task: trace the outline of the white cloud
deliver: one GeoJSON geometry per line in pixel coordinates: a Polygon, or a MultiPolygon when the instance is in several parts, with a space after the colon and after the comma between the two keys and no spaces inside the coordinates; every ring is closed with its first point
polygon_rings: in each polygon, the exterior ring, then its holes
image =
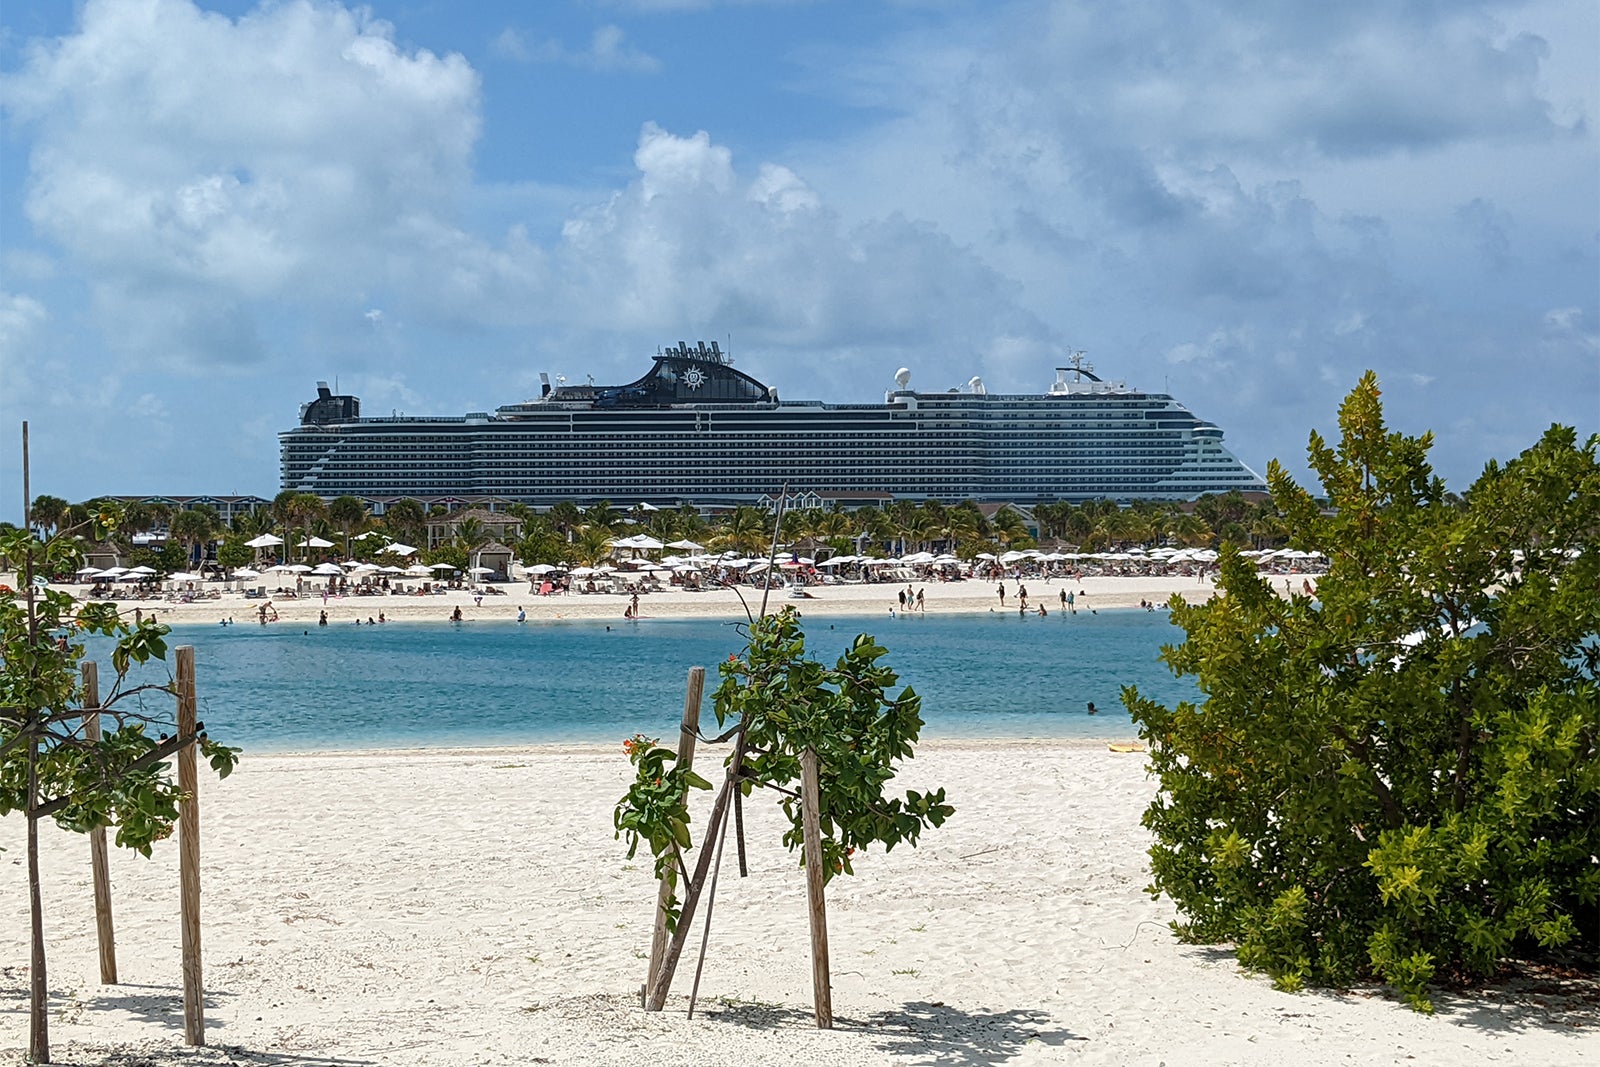
{"type": "Polygon", "coordinates": [[[4,369],[10,389],[18,389],[17,379],[23,375],[26,367],[38,357],[37,348],[50,315],[43,303],[28,295],[0,291],[0,369],[4,369]]]}
{"type": "Polygon", "coordinates": [[[131,4],[90,0],[74,35],[31,47],[23,66],[5,81],[6,102],[18,121],[35,132],[25,207],[38,232],[54,242],[89,278],[108,337],[126,352],[160,362],[195,365],[250,362],[266,355],[252,321],[270,301],[324,307],[352,300],[354,289],[379,290],[431,271],[497,271],[497,254],[452,221],[471,176],[471,151],[479,130],[478,77],[461,57],[400,50],[388,25],[363,12],[304,1],[268,6],[234,21],[176,0],[131,4]]]}
{"type": "Polygon", "coordinates": [[[651,334],[662,330],[731,331],[754,346],[798,346],[817,352],[925,351],[931,346],[959,354],[968,365],[1003,338],[1042,338],[1041,324],[1015,306],[1007,282],[931,225],[894,215],[847,226],[791,169],[759,166],[753,178],[739,174],[730,151],[702,131],[685,138],[647,123],[635,154],[638,179],[604,203],[574,215],[563,230],[558,274],[572,287],[563,305],[583,324],[608,323],[613,329],[651,334]]]}
{"type": "Polygon", "coordinates": [[[627,43],[625,32],[617,26],[608,24],[595,29],[585,48],[575,50],[552,38],[530,37],[514,27],[506,27],[491,42],[490,51],[499,57],[521,63],[538,64],[557,64],[600,72],[619,72],[649,74],[658,72],[662,65],[659,59],[627,43]]]}

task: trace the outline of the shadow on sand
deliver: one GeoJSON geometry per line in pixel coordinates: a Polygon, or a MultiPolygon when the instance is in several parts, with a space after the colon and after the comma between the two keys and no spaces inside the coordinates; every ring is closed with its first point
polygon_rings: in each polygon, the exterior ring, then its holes
{"type": "MultiPolygon", "coordinates": [[[[1516,962],[1507,965],[1495,978],[1475,987],[1431,986],[1427,992],[1435,1007],[1435,1018],[1469,1028],[1505,1034],[1538,1029],[1600,1030],[1600,976],[1590,965],[1562,967],[1538,963],[1516,962]]],[[[1347,989],[1308,988],[1302,992],[1281,994],[1287,998],[1304,997],[1338,1000],[1352,998],[1381,998],[1394,1004],[1398,1011],[1410,1011],[1398,994],[1376,983],[1347,989]]],[[[1194,958],[1213,964],[1238,966],[1234,949],[1218,946],[1186,945],[1183,950],[1194,958]]],[[[1271,979],[1256,973],[1253,977],[1269,988],[1271,979]]]]}
{"type": "MultiPolygon", "coordinates": [[[[986,1067],[1010,1061],[1031,1044],[1055,1047],[1086,1039],[1053,1025],[1050,1016],[1042,1011],[1024,1009],[992,1012],[973,1012],[936,1002],[908,1002],[899,1009],[874,1013],[862,1019],[836,1015],[834,1029],[858,1032],[870,1038],[877,1048],[909,1063],[955,1067],[986,1067]]],[[[811,1010],[769,1004],[723,1001],[710,1014],[720,1020],[756,1029],[810,1028],[814,1022],[811,1010]]]]}

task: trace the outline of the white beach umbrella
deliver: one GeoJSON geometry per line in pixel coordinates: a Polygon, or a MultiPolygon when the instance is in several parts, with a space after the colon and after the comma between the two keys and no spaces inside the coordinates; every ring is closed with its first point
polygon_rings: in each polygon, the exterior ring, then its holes
{"type": "Polygon", "coordinates": [[[283,544],[283,540],[269,533],[265,533],[258,536],[246,542],[245,545],[253,548],[261,548],[278,546],[283,544]]]}
{"type": "Polygon", "coordinates": [[[289,564],[280,568],[298,574],[311,572],[313,568],[305,564],[289,564]]]}
{"type": "Polygon", "coordinates": [[[75,574],[82,575],[95,573],[100,569],[92,565],[86,565],[78,570],[75,574]]]}
{"type": "Polygon", "coordinates": [[[203,580],[204,575],[187,572],[177,572],[168,576],[168,580],[179,581],[192,581],[203,580]]]}
{"type": "Polygon", "coordinates": [[[323,576],[343,576],[343,571],[337,564],[327,563],[323,563],[314,568],[310,573],[323,576]]]}
{"type": "Polygon", "coordinates": [[[482,566],[476,566],[469,568],[469,573],[477,575],[481,575],[494,573],[494,569],[482,566]]]}
{"type": "Polygon", "coordinates": [[[380,570],[385,573],[399,573],[415,577],[430,577],[432,573],[432,569],[425,565],[417,564],[402,570],[397,567],[385,567],[380,570]]]}
{"type": "Polygon", "coordinates": [[[437,563],[429,566],[429,569],[433,570],[442,571],[446,570],[453,571],[458,569],[449,563],[437,563]]]}
{"type": "Polygon", "coordinates": [[[703,552],[705,547],[687,539],[681,539],[679,540],[667,543],[664,547],[693,552],[703,552]]]}
{"type": "Polygon", "coordinates": [[[299,543],[298,547],[325,548],[330,547],[334,547],[334,543],[325,539],[316,536],[312,536],[307,539],[299,543]]]}
{"type": "Polygon", "coordinates": [[[408,556],[418,551],[415,547],[400,543],[395,543],[387,546],[379,551],[386,552],[391,552],[402,557],[408,556]]]}
{"type": "Polygon", "coordinates": [[[594,568],[586,567],[578,567],[570,572],[572,577],[590,577],[597,573],[594,568]]]}
{"type": "Polygon", "coordinates": [[[128,574],[143,575],[152,575],[156,573],[155,569],[150,567],[142,565],[129,569],[128,574]]]}
{"type": "Polygon", "coordinates": [[[246,567],[237,569],[232,572],[232,577],[240,579],[252,579],[260,577],[260,572],[250,568],[246,567]]]}

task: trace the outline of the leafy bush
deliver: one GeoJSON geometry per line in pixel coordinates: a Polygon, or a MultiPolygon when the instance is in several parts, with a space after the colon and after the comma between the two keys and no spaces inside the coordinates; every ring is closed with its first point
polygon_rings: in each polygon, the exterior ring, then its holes
{"type": "Polygon", "coordinates": [[[1236,943],[1241,964],[1270,974],[1281,989],[1381,978],[1425,1011],[1429,983],[1490,975],[1508,956],[1595,950],[1600,923],[1600,757],[1600,549],[1600,437],[1578,445],[1573,429],[1552,427],[1537,445],[1503,467],[1492,462],[1462,501],[1449,497],[1425,461],[1431,435],[1411,438],[1385,430],[1375,377],[1369,371],[1341,407],[1337,449],[1313,432],[1308,455],[1331,506],[1321,507],[1273,462],[1268,483],[1296,547],[1326,553],[1331,567],[1312,595],[1281,598],[1236,549],[1223,549],[1217,598],[1201,606],[1171,605],[1187,640],[1162,654],[1175,673],[1196,676],[1205,701],[1169,709],[1127,690],[1123,697],[1148,745],[1161,790],[1143,818],[1155,835],[1150,892],[1169,895],[1184,918],[1174,929],[1190,941],[1236,943]]]}

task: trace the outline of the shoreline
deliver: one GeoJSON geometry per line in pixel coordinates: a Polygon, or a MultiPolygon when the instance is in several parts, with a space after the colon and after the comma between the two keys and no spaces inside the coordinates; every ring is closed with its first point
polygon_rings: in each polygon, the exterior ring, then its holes
{"type": "MultiPolygon", "coordinates": [[[[578,757],[608,757],[620,751],[620,742],[556,742],[497,745],[484,744],[426,745],[393,748],[311,749],[247,749],[240,758],[282,760],[303,758],[424,760],[446,758],[465,760],[495,758],[578,757]]],[[[1135,732],[1100,736],[1058,736],[1044,735],[993,737],[921,737],[916,746],[918,752],[982,753],[1020,751],[1100,751],[1111,745],[1144,745],[1135,732]]],[[[702,739],[697,745],[701,751],[710,743],[702,739]]],[[[660,740],[674,740],[664,735],[660,740]]]]}
{"type": "MultiPolygon", "coordinates": [[[[280,624],[315,625],[326,610],[329,625],[351,625],[384,615],[384,623],[448,621],[458,608],[464,622],[516,622],[519,609],[530,623],[572,619],[621,620],[631,601],[627,594],[603,592],[538,595],[519,582],[494,587],[503,592],[483,594],[456,588],[442,593],[328,597],[312,592],[288,599],[270,593],[265,599],[249,598],[236,591],[186,602],[166,599],[114,599],[121,614],[131,619],[136,612],[172,625],[216,625],[229,618],[232,625],[259,625],[260,608],[269,602],[280,624]]],[[[1007,595],[1002,605],[995,581],[972,579],[944,582],[830,584],[808,587],[811,597],[792,598],[776,587],[768,599],[769,612],[790,605],[806,616],[827,618],[884,616],[889,613],[930,615],[1017,612],[1018,585],[1029,589],[1029,615],[1042,605],[1050,616],[1063,612],[1062,593],[1071,592],[1077,614],[1116,609],[1139,609],[1141,601],[1162,609],[1174,593],[1191,603],[1207,600],[1217,592],[1209,577],[1200,583],[1193,576],[1087,577],[1080,579],[1005,579],[1007,595]],[[924,591],[926,607],[920,612],[902,612],[896,595],[908,586],[924,591]]],[[[762,589],[746,587],[686,591],[671,587],[640,596],[640,619],[722,618],[741,621],[760,610],[762,589]]],[[[89,585],[55,585],[85,602],[89,585]]],[[[1291,579],[1296,589],[1304,576],[1271,576],[1274,582],[1291,579]]],[[[16,586],[16,576],[0,573],[0,582],[16,586]]]]}

